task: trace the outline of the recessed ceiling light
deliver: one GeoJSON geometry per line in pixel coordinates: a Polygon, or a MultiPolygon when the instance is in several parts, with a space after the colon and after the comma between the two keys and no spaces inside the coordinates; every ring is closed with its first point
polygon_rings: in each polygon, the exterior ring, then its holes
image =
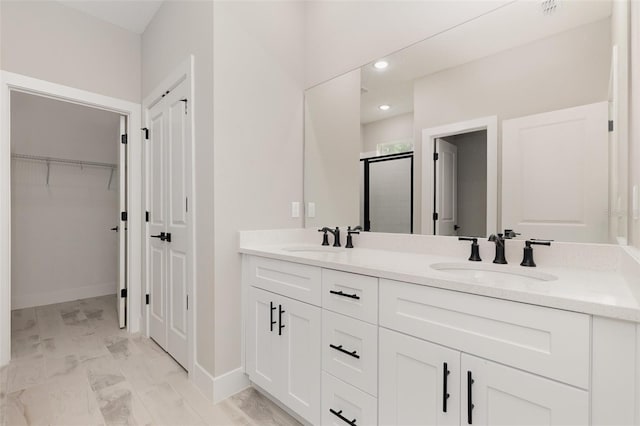
{"type": "Polygon", "coordinates": [[[383,105],[379,105],[378,108],[383,111],[386,111],[390,109],[390,105],[386,104],[381,104],[383,105]]]}
{"type": "Polygon", "coordinates": [[[374,63],[374,68],[379,69],[377,70],[382,70],[388,67],[389,63],[387,61],[383,60],[380,60],[374,63]]]}

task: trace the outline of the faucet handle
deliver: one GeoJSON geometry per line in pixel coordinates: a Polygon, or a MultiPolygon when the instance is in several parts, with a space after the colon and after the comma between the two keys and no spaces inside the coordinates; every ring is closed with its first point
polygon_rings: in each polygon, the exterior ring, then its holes
{"type": "Polygon", "coordinates": [[[477,242],[478,241],[476,237],[459,237],[458,240],[461,241],[470,241],[472,242],[471,247],[471,254],[468,260],[471,261],[481,261],[481,259],[479,253],[479,246],[477,242]]]}
{"type": "Polygon", "coordinates": [[[531,239],[526,241],[525,240],[525,245],[524,250],[523,259],[520,265],[527,267],[536,267],[536,265],[533,256],[533,249],[532,245],[539,245],[550,246],[552,240],[531,239]]]}
{"type": "Polygon", "coordinates": [[[329,246],[328,235],[329,228],[325,227],[318,229],[318,232],[323,232],[323,237],[322,246],[329,246]]]}
{"type": "Polygon", "coordinates": [[[514,230],[512,229],[505,229],[504,232],[504,238],[507,239],[511,239],[516,237],[517,236],[521,235],[521,233],[514,232],[514,230]]]}
{"type": "Polygon", "coordinates": [[[348,235],[355,234],[359,234],[362,229],[362,227],[358,225],[352,229],[349,225],[347,231],[348,235]]]}

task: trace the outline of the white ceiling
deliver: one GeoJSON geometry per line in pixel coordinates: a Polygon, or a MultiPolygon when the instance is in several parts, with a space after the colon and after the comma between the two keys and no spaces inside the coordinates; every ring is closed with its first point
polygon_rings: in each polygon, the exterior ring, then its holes
{"type": "Polygon", "coordinates": [[[361,86],[367,90],[361,97],[361,123],[366,123],[383,119],[413,111],[413,81],[417,78],[460,65],[569,30],[583,25],[603,19],[611,15],[611,0],[559,1],[557,10],[551,14],[542,14],[541,1],[520,0],[509,4],[497,10],[381,59],[386,59],[389,63],[389,67],[383,71],[376,70],[371,63],[361,67],[361,86]],[[392,105],[391,109],[385,112],[381,111],[376,107],[382,103],[392,105]]]}
{"type": "Polygon", "coordinates": [[[70,7],[135,33],[142,34],[162,3],[162,0],[113,0],[109,1],[101,0],[57,0],[66,6],[70,7]]]}

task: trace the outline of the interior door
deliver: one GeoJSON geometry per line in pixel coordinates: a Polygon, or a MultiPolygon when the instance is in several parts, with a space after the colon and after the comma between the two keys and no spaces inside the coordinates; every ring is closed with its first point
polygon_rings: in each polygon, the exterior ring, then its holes
{"type": "Polygon", "coordinates": [[[392,331],[380,328],[379,335],[380,356],[379,361],[379,425],[459,425],[460,393],[460,353],[450,349],[392,331]]]}
{"type": "Polygon", "coordinates": [[[607,242],[609,225],[608,198],[608,106],[606,102],[592,104],[502,121],[502,227],[515,229],[525,237],[577,242],[607,242]]]}
{"type": "Polygon", "coordinates": [[[437,214],[437,220],[435,220],[435,235],[457,235],[457,163],[458,159],[456,146],[441,139],[435,139],[437,158],[435,165],[435,171],[436,175],[435,184],[435,198],[434,207],[437,214]]]}
{"type": "Polygon", "coordinates": [[[119,225],[116,229],[118,232],[119,247],[118,264],[117,310],[120,329],[126,327],[126,318],[127,298],[125,296],[127,285],[126,279],[127,275],[127,222],[123,220],[121,212],[127,212],[127,149],[127,145],[122,142],[122,135],[127,135],[126,116],[120,116],[120,128],[118,144],[119,146],[119,202],[120,212],[117,213],[120,216],[119,225]]]}
{"type": "Polygon", "coordinates": [[[461,408],[462,424],[519,426],[524,425],[589,425],[589,396],[588,392],[538,376],[466,354],[462,354],[462,373],[463,400],[461,408]]]}
{"type": "Polygon", "coordinates": [[[149,173],[148,189],[149,197],[148,249],[150,312],[150,336],[185,368],[188,362],[188,297],[190,276],[190,229],[189,196],[191,189],[191,128],[188,109],[187,84],[183,81],[162,98],[148,113],[150,131],[147,150],[149,173]]]}

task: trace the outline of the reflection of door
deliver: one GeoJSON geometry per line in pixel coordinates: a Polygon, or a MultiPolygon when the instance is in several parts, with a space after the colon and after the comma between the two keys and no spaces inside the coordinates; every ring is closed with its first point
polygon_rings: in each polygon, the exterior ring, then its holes
{"type": "MultiPolygon", "coordinates": [[[[127,258],[127,222],[123,219],[127,219],[121,213],[119,225],[116,229],[118,232],[119,245],[118,268],[118,298],[117,309],[120,329],[126,327],[126,311],[127,303],[126,292],[127,284],[126,280],[127,274],[127,266],[126,262],[127,258]]],[[[128,212],[126,203],[127,197],[126,188],[127,159],[126,140],[126,117],[120,116],[120,123],[119,160],[119,202],[120,212],[128,212]]]]}
{"type": "Polygon", "coordinates": [[[393,233],[413,233],[413,153],[394,154],[360,160],[364,163],[363,171],[364,175],[363,192],[363,226],[366,231],[393,233]]]}
{"type": "Polygon", "coordinates": [[[435,167],[435,177],[434,212],[438,214],[434,216],[435,235],[457,235],[457,160],[457,147],[441,139],[436,139],[435,144],[435,149],[436,155],[434,155],[435,167]]]}
{"type": "Polygon", "coordinates": [[[502,227],[517,229],[526,238],[538,238],[580,242],[608,242],[608,154],[607,139],[608,107],[606,102],[587,105],[503,121],[502,156],[502,227]]]}
{"type": "Polygon", "coordinates": [[[191,133],[187,111],[187,83],[183,82],[149,110],[149,136],[147,152],[149,175],[148,187],[149,197],[148,251],[150,300],[149,331],[151,337],[186,368],[188,355],[187,324],[189,265],[189,237],[190,217],[188,210],[188,197],[191,185],[190,176],[190,141],[191,133]]]}

